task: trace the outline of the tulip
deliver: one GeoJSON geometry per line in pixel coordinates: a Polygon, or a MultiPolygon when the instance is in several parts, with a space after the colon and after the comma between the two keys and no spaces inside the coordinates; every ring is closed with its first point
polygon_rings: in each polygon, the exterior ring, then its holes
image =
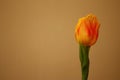
{"type": "Polygon", "coordinates": [[[76,27],[75,32],[75,36],[76,40],[79,44],[79,56],[81,63],[82,76],[82,80],[86,80],[88,79],[89,71],[89,51],[91,46],[96,43],[96,42],[98,38],[98,33],[100,25],[95,15],[91,14],[90,14],[87,16],[79,19],[79,20],[76,27]]]}

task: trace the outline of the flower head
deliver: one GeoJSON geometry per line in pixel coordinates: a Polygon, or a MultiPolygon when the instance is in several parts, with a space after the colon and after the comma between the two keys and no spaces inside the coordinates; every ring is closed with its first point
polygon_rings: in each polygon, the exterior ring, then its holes
{"type": "Polygon", "coordinates": [[[78,43],[82,44],[86,46],[90,46],[94,44],[97,40],[98,36],[98,33],[100,25],[95,15],[91,14],[90,14],[87,16],[79,19],[79,20],[76,27],[75,32],[75,37],[78,43]]]}

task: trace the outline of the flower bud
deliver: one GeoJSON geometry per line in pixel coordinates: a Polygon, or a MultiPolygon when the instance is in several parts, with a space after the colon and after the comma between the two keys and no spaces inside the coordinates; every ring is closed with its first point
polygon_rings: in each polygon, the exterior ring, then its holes
{"type": "Polygon", "coordinates": [[[99,28],[100,25],[95,15],[91,14],[90,14],[87,16],[79,19],[79,20],[75,30],[75,37],[78,43],[82,44],[86,46],[91,46],[92,45],[97,41],[99,28]]]}

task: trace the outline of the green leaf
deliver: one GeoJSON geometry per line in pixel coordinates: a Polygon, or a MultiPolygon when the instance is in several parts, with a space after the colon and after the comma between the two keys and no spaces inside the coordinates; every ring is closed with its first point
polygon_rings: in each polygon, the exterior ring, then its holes
{"type": "Polygon", "coordinates": [[[82,76],[82,80],[87,80],[88,79],[89,71],[89,54],[90,46],[85,46],[81,44],[79,44],[79,56],[81,64],[82,76]]]}

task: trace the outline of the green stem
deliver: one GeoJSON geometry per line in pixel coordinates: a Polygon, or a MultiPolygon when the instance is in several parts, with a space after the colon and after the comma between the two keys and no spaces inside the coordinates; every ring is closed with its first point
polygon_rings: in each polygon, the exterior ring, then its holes
{"type": "Polygon", "coordinates": [[[87,80],[88,79],[89,69],[89,52],[90,46],[85,46],[81,44],[79,44],[79,55],[81,63],[82,75],[82,80],[87,80]]]}

